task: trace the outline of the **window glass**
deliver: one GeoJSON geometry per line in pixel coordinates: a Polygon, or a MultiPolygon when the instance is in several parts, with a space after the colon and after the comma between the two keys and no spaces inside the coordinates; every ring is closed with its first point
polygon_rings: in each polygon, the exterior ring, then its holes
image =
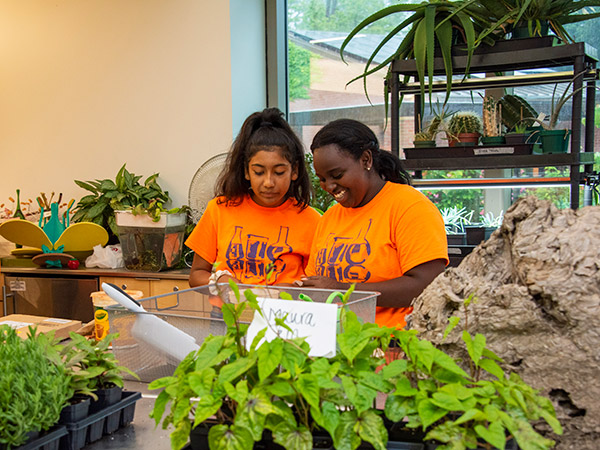
{"type": "MultiPolygon", "coordinates": [[[[369,125],[378,136],[382,148],[391,149],[391,127],[386,125],[386,115],[383,96],[385,69],[371,75],[365,80],[350,81],[362,74],[365,62],[379,42],[400,20],[399,15],[392,15],[385,21],[378,22],[354,39],[344,53],[345,62],[341,59],[339,49],[348,32],[370,14],[394,2],[382,0],[288,0],[288,48],[289,116],[290,122],[308,149],[314,135],[324,124],[341,117],[357,119],[369,125]]],[[[532,194],[552,201],[560,208],[569,207],[569,188],[563,184],[559,186],[531,188],[524,187],[485,189],[420,189],[442,209],[452,207],[465,208],[473,213],[473,220],[489,213],[498,215],[520,196],[532,194]]],[[[426,179],[501,178],[506,177],[517,178],[546,177],[567,179],[570,171],[565,167],[542,169],[511,170],[425,171],[421,175],[426,179]]],[[[518,87],[508,92],[524,97],[538,112],[549,112],[554,85],[518,87]]],[[[400,149],[411,147],[415,131],[413,98],[407,95],[400,110],[400,149]]],[[[449,109],[453,111],[472,110],[481,114],[484,91],[460,91],[452,93],[449,109]]],[[[576,41],[582,41],[600,49],[600,35],[597,31],[600,19],[568,25],[567,30],[576,41]]],[[[559,121],[566,126],[571,122],[571,104],[569,100],[562,109],[559,121]]],[[[426,123],[431,119],[431,110],[426,105],[421,122],[426,123]]],[[[448,146],[445,136],[442,132],[436,139],[438,146],[448,146]]],[[[398,40],[390,43],[381,60],[398,46],[398,40]]],[[[563,84],[557,90],[558,96],[567,86],[563,84]]],[[[600,120],[594,117],[596,126],[600,125],[600,120]]]]}

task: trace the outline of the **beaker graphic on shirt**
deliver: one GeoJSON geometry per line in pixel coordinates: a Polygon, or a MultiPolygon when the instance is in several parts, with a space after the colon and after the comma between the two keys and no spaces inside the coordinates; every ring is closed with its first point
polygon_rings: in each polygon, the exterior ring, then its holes
{"type": "Polygon", "coordinates": [[[332,242],[334,234],[330,233],[326,238],[324,248],[318,249],[315,259],[315,273],[320,276],[325,276],[325,273],[327,261],[327,250],[330,246],[331,241],[332,242]]]}
{"type": "Polygon", "coordinates": [[[345,260],[348,265],[363,264],[371,253],[371,246],[366,237],[372,223],[372,219],[370,219],[365,229],[361,229],[356,238],[352,242],[348,244],[348,247],[344,255],[345,260]]]}
{"type": "Polygon", "coordinates": [[[232,238],[229,244],[225,254],[226,260],[228,266],[231,270],[236,271],[243,270],[244,264],[244,253],[242,239],[242,233],[243,227],[239,226],[235,226],[234,233],[232,238]]]}
{"type": "Polygon", "coordinates": [[[244,272],[245,277],[259,277],[258,283],[264,281],[265,273],[265,257],[268,241],[267,237],[250,234],[247,236],[246,247],[246,258],[244,272]]]}
{"type": "Polygon", "coordinates": [[[292,253],[293,249],[287,242],[289,234],[289,227],[281,226],[280,227],[278,238],[274,244],[268,246],[266,254],[268,259],[274,267],[274,269],[269,279],[271,283],[275,281],[278,275],[282,273],[285,268],[285,263],[281,257],[283,255],[292,253]]]}

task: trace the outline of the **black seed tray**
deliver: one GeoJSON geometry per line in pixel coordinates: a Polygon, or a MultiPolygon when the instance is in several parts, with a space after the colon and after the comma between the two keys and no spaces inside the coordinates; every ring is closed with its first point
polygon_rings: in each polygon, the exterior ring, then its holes
{"type": "Polygon", "coordinates": [[[67,435],[67,430],[65,426],[58,426],[53,428],[49,431],[30,441],[18,447],[15,447],[14,450],[58,450],[59,446],[59,442],[61,438],[67,435]]]}
{"type": "Polygon", "coordinates": [[[87,444],[97,441],[105,435],[112,434],[118,429],[131,423],[133,419],[135,411],[135,404],[141,397],[141,392],[131,392],[123,391],[122,399],[118,402],[90,415],[84,419],[76,422],[65,424],[68,434],[60,440],[60,445],[58,450],[79,450],[87,444]]]}

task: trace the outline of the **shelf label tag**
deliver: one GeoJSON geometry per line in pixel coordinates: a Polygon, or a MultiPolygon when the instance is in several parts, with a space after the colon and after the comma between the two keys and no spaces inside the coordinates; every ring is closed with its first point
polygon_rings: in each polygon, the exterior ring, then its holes
{"type": "Polygon", "coordinates": [[[9,285],[11,291],[16,292],[25,292],[26,290],[26,285],[25,281],[21,280],[10,280],[9,285]]]}
{"type": "Polygon", "coordinates": [[[249,349],[255,336],[263,329],[267,328],[264,340],[269,342],[279,336],[286,339],[291,339],[303,336],[310,347],[309,355],[317,357],[331,357],[335,355],[336,347],[337,313],[338,306],[334,304],[265,298],[256,298],[262,310],[264,317],[255,312],[254,318],[248,329],[246,347],[249,349]],[[276,317],[282,319],[291,330],[278,326],[275,322],[276,317]]]}
{"type": "Polygon", "coordinates": [[[514,147],[492,147],[488,148],[476,148],[472,151],[474,151],[474,155],[480,155],[503,154],[513,154],[515,150],[514,147]]]}

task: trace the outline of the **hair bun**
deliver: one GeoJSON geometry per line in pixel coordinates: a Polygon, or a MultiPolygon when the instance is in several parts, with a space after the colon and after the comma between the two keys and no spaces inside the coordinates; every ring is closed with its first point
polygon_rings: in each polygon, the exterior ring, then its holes
{"type": "Polygon", "coordinates": [[[263,120],[259,125],[259,127],[273,127],[273,123],[272,122],[263,120]]]}

